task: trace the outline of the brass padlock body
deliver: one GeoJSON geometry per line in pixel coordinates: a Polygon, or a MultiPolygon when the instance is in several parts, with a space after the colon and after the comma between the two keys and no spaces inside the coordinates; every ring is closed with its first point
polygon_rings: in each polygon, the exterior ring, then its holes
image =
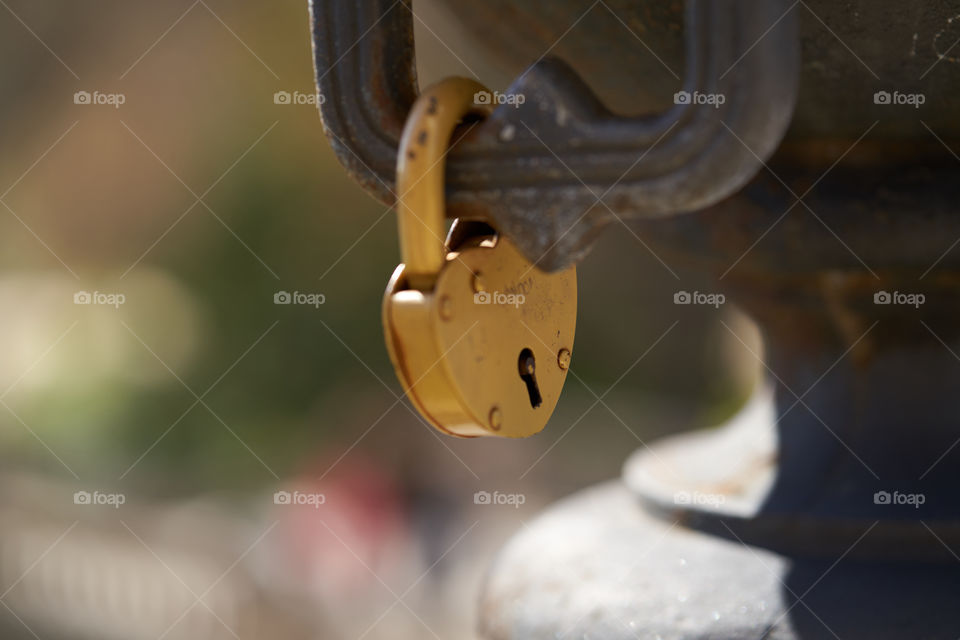
{"type": "Polygon", "coordinates": [[[525,437],[540,432],[553,412],[566,378],[575,335],[577,300],[575,268],[549,275],[534,268],[505,237],[476,242],[475,238],[449,253],[432,292],[405,288],[404,265],[399,265],[389,283],[383,306],[384,326],[391,358],[406,392],[419,411],[438,429],[455,436],[480,436],[525,437]],[[534,407],[530,393],[521,376],[520,357],[526,352],[534,357],[535,377],[540,403],[534,407]]]}

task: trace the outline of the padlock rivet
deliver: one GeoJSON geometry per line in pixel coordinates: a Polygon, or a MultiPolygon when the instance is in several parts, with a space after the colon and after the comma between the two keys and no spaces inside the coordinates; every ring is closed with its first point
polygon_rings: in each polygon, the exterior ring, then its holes
{"type": "Polygon", "coordinates": [[[571,357],[571,352],[567,349],[563,347],[558,353],[557,361],[558,365],[561,370],[566,370],[569,368],[571,357]]]}
{"type": "Polygon", "coordinates": [[[477,272],[473,274],[472,282],[472,286],[474,293],[480,293],[485,291],[486,289],[481,276],[481,273],[477,272]]]}
{"type": "Polygon", "coordinates": [[[453,314],[452,302],[449,296],[445,296],[441,297],[439,310],[441,318],[446,321],[450,320],[452,318],[453,314]]]}
{"type": "Polygon", "coordinates": [[[494,430],[500,430],[503,420],[502,413],[498,407],[494,406],[490,411],[489,416],[489,421],[490,427],[494,430]]]}

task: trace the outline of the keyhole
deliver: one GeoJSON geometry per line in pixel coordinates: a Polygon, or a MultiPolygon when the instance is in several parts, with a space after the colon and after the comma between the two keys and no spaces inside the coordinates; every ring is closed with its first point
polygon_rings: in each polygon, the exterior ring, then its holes
{"type": "Polygon", "coordinates": [[[529,397],[532,408],[538,408],[542,403],[542,398],[535,376],[535,358],[531,349],[525,348],[520,352],[518,364],[520,377],[524,381],[529,397]]]}

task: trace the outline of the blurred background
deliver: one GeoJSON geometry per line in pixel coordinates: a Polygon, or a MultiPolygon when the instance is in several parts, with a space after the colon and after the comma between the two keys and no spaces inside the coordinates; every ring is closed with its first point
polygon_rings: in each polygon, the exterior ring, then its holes
{"type": "MultiPolygon", "coordinates": [[[[750,331],[747,321],[730,308],[673,307],[674,292],[695,287],[695,275],[655,257],[633,233],[611,230],[579,268],[580,306],[572,370],[558,408],[545,432],[524,441],[458,440],[436,434],[403,399],[383,345],[379,302],[398,257],[395,216],[346,177],[327,144],[315,104],[307,2],[300,0],[45,1],[0,0],[0,606],[0,635],[5,638],[474,638],[476,596],[495,551],[548,504],[585,486],[617,477],[628,453],[659,436],[718,423],[736,411],[756,378],[755,361],[719,322],[750,331]],[[273,297],[280,291],[319,294],[317,305],[276,305],[273,297]],[[522,496],[521,505],[476,504],[477,491],[522,496]]],[[[516,70],[498,67],[440,6],[418,1],[417,42],[422,83],[471,70],[502,91],[516,70]]],[[[551,52],[563,58],[576,44],[575,30],[551,52]]]]}

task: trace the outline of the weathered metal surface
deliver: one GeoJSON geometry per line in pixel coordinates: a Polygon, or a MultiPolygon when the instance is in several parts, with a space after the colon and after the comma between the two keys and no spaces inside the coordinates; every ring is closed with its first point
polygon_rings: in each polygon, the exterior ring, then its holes
{"type": "Polygon", "coordinates": [[[489,640],[542,639],[663,640],[810,640],[953,639],[960,624],[960,611],[954,604],[960,588],[960,564],[954,559],[941,563],[913,564],[839,556],[789,555],[741,544],[738,540],[703,533],[651,515],[639,504],[635,495],[616,482],[583,491],[556,505],[528,525],[504,549],[490,575],[480,604],[481,636],[489,640]]]}
{"type": "Polygon", "coordinates": [[[451,15],[469,39],[469,53],[477,53],[494,64],[503,77],[519,77],[531,63],[542,57],[545,52],[568,63],[611,111],[625,115],[636,115],[662,112],[671,106],[684,69],[684,24],[685,2],[681,0],[604,0],[603,4],[588,0],[487,0],[480,2],[468,0],[418,0],[416,9],[451,15]]]}
{"type": "MultiPolygon", "coordinates": [[[[650,513],[666,522],[680,522],[684,528],[779,553],[785,556],[847,557],[866,562],[958,563],[950,549],[960,546],[960,526],[950,484],[939,473],[923,482],[916,481],[943,451],[932,450],[915,456],[920,463],[913,467],[872,461],[867,468],[851,453],[838,451],[843,444],[860,447],[856,433],[865,429],[855,422],[834,420],[835,415],[818,412],[834,433],[808,428],[807,441],[780,452],[777,443],[788,432],[797,430],[810,415],[803,406],[786,412],[792,402],[775,403],[772,388],[764,387],[744,410],[720,429],[674,437],[655,444],[653,456],[647,450],[636,451],[624,468],[624,482],[650,513]],[[894,505],[875,502],[877,492],[895,490],[924,496],[922,505],[894,505]],[[786,417],[797,409],[800,421],[786,417]],[[823,442],[823,434],[834,442],[823,442]],[[783,414],[782,426],[775,424],[783,414]]],[[[891,456],[901,456],[907,440],[916,434],[900,429],[900,445],[890,447],[891,456]]],[[[943,433],[938,445],[943,449],[950,447],[952,434],[943,433]]],[[[892,439],[897,435],[883,434],[879,438],[892,439]]],[[[821,401],[811,393],[808,402],[821,401]]],[[[950,473],[947,465],[941,473],[950,473]]]]}
{"type": "Polygon", "coordinates": [[[863,140],[850,151],[853,141],[820,146],[816,153],[795,154],[780,152],[764,172],[736,195],[704,211],[665,220],[633,222],[629,223],[671,267],[687,266],[725,281],[736,277],[753,278],[766,283],[773,277],[795,279],[782,284],[783,294],[799,299],[820,288],[819,279],[855,272],[865,277],[865,295],[876,289],[880,277],[895,271],[914,282],[950,278],[949,271],[960,267],[960,251],[948,251],[960,234],[957,204],[960,200],[960,162],[930,134],[928,143],[892,146],[863,140]],[[841,163],[833,168],[829,167],[850,150],[841,163]]]}
{"type": "MultiPolygon", "coordinates": [[[[490,575],[481,620],[487,639],[554,637],[698,639],[770,638],[801,639],[839,637],[847,639],[952,638],[960,626],[960,615],[950,603],[960,585],[960,504],[957,500],[958,361],[954,346],[960,338],[957,268],[942,264],[923,279],[916,265],[937,260],[928,243],[941,236],[952,187],[909,193],[905,181],[898,198],[889,198],[902,212],[917,211],[915,237],[872,274],[861,266],[832,267],[845,252],[832,250],[836,238],[822,225],[805,224],[801,245],[781,250],[778,269],[774,251],[784,237],[715,284],[761,325],[768,384],[747,408],[719,430],[676,437],[638,451],[625,467],[624,480],[632,501],[623,498],[624,488],[599,488],[548,513],[511,543],[490,575]],[[915,304],[877,302],[882,292],[913,295],[915,304]],[[929,206],[945,215],[927,216],[929,206]]],[[[830,221],[857,202],[826,188],[819,212],[830,221]]],[[[718,273],[731,264],[722,244],[713,246],[703,269],[718,273]]]]}
{"type": "MultiPolygon", "coordinates": [[[[678,104],[654,117],[623,117],[610,112],[566,63],[547,57],[537,62],[504,93],[524,97],[523,105],[504,104],[465,137],[449,157],[448,194],[449,216],[487,218],[541,268],[554,270],[579,259],[602,227],[617,217],[655,217],[697,210],[717,202],[747,184],[779,143],[790,120],[795,99],[799,64],[796,15],[786,0],[688,0],[686,18],[686,68],[682,89],[692,95],[724,96],[723,104],[678,104]]],[[[409,4],[387,0],[338,0],[313,4],[316,67],[325,127],[342,162],[362,184],[386,202],[394,201],[394,160],[404,120],[417,92],[413,67],[412,20],[409,4]]]]}
{"type": "MultiPolygon", "coordinates": [[[[898,0],[807,0],[794,6],[799,22],[801,48],[800,87],[797,105],[787,139],[817,137],[857,139],[874,121],[881,120],[870,137],[894,140],[926,140],[930,135],[918,119],[892,117],[891,106],[874,104],[872,98],[875,91],[924,92],[927,101],[918,109],[924,122],[944,137],[960,133],[960,119],[954,117],[960,102],[953,83],[960,60],[958,4],[951,0],[905,2],[898,0]]],[[[474,36],[470,42],[486,55],[495,58],[505,71],[519,75],[525,66],[546,51],[569,62],[606,103],[618,112],[632,114],[656,111],[669,103],[677,85],[668,68],[677,73],[683,66],[683,2],[679,0],[605,0],[590,10],[591,0],[421,0],[450,10],[463,29],[474,36]]]]}

